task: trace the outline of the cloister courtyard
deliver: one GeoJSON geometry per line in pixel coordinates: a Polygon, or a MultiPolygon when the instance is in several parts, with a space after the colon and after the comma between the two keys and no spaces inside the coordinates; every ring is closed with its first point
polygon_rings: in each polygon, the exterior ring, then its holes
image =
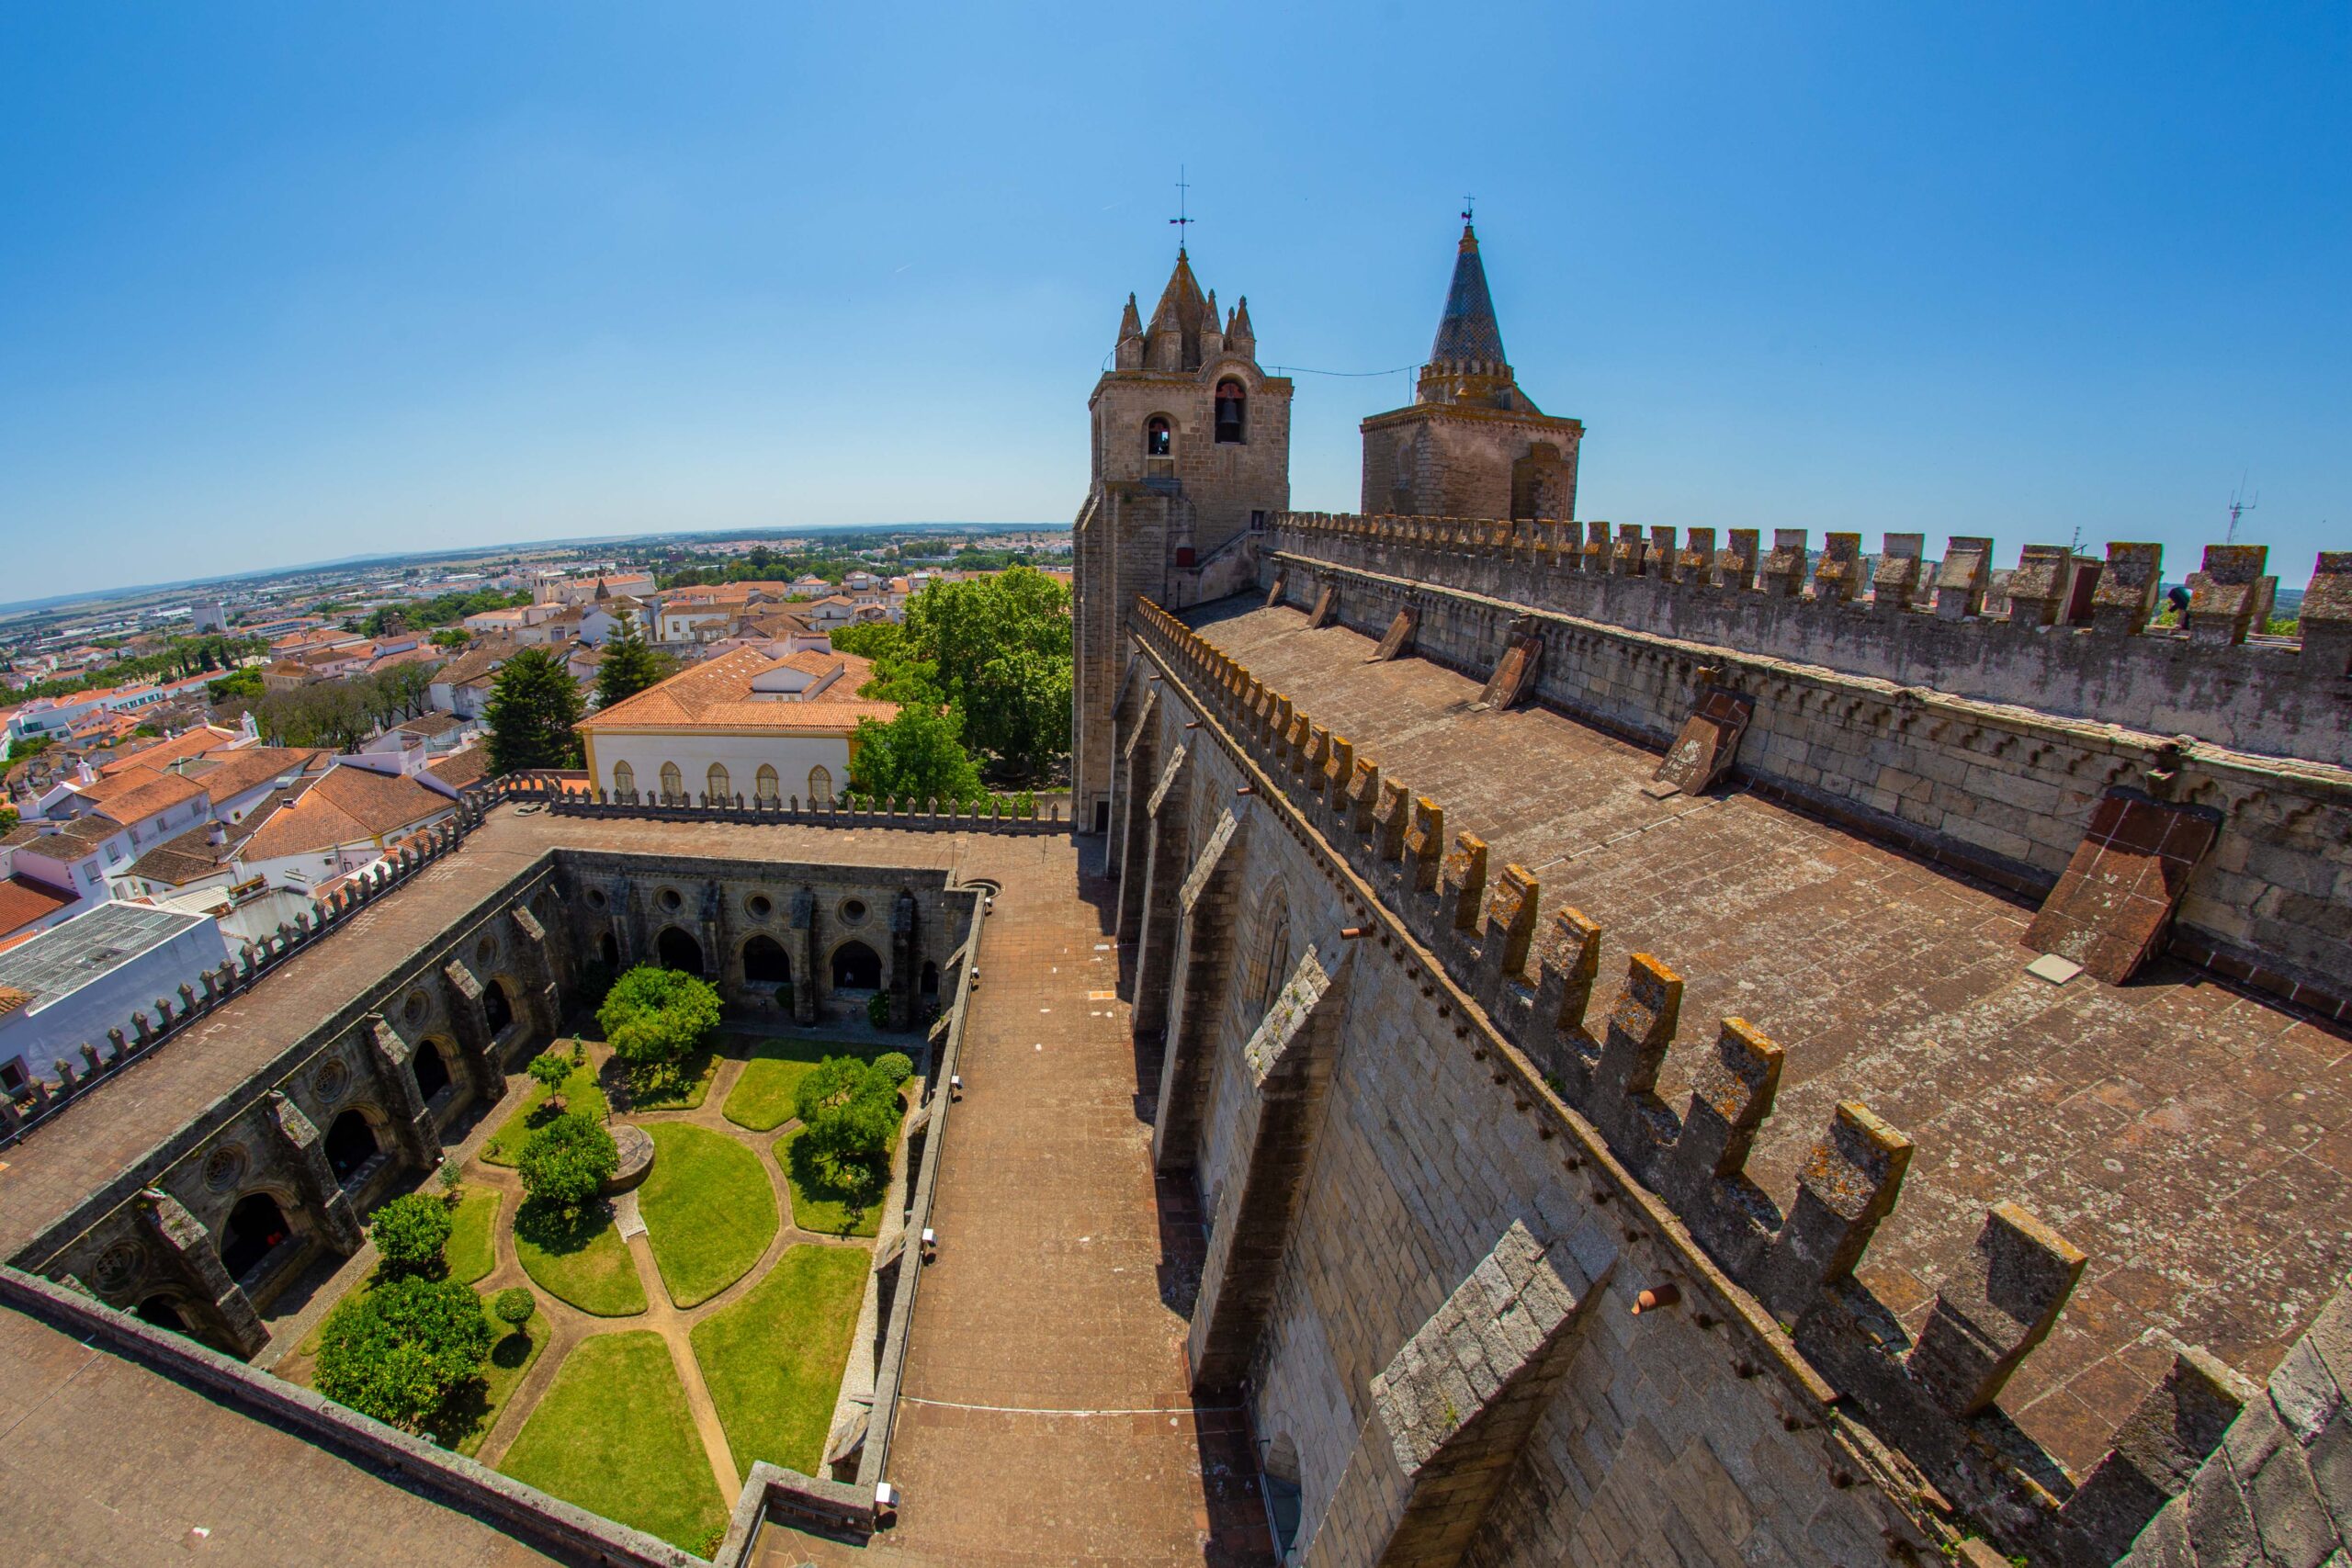
{"type": "MultiPolygon", "coordinates": [[[[503,1098],[451,1152],[458,1184],[430,1180],[421,1190],[450,1205],[446,1275],[490,1298],[516,1285],[532,1291],[537,1309],[523,1328],[503,1325],[481,1376],[431,1427],[434,1438],[552,1495],[706,1555],[720,1535],[749,1466],[759,1460],[818,1475],[854,1343],[874,1341],[873,1247],[892,1190],[903,1190],[907,1146],[894,1149],[888,1181],[839,1186],[818,1162],[796,1156],[795,1088],[823,1057],[922,1048],[919,1036],[730,1021],[665,1092],[637,1093],[603,1041],[568,1035],[548,1049],[582,1059],[553,1091],[517,1070],[503,1098]],[[567,1216],[527,1196],[514,1167],[526,1136],[554,1115],[560,1105],[648,1134],[655,1156],[640,1184],[567,1216]]],[[[313,1381],[326,1314],[378,1282],[379,1259],[371,1243],[277,1327],[277,1374],[299,1383],[313,1381]]],[[[853,1392],[870,1396],[871,1367],[853,1392]]]]}

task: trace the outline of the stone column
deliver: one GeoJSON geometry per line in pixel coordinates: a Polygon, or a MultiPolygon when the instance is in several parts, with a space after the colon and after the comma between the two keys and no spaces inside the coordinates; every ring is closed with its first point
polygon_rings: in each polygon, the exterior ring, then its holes
{"type": "Polygon", "coordinates": [[[200,1300],[209,1302],[238,1356],[249,1359],[262,1351],[270,1337],[253,1303],[221,1261],[208,1229],[170,1195],[152,1188],[141,1193],[136,1203],[143,1220],[174,1270],[200,1300]]]}
{"type": "Polygon", "coordinates": [[[413,1051],[380,1014],[369,1014],[360,1026],[369,1038],[365,1058],[381,1092],[393,1133],[411,1164],[427,1171],[438,1164],[441,1156],[439,1136],[412,1068],[413,1051]]]}
{"type": "MultiPolygon", "coordinates": [[[[1572,1262],[1540,1247],[1522,1222],[1514,1220],[1496,1246],[1371,1382],[1376,1422],[1367,1424],[1351,1470],[1367,1483],[1384,1472],[1402,1478],[1402,1506],[1372,1561],[1385,1568],[1452,1568],[1464,1560],[1489,1506],[1515,1467],[1536,1422],[1577,1352],[1593,1305],[1602,1295],[1598,1280],[1578,1294],[1559,1270],[1581,1278],[1572,1262]]],[[[1318,1535],[1306,1561],[1316,1565],[1335,1561],[1345,1543],[1332,1531],[1330,1546],[1318,1535]]],[[[1373,1484],[1358,1483],[1356,1505],[1377,1508],[1373,1484]]]]}
{"type": "Polygon", "coordinates": [[[790,901],[786,942],[794,976],[792,1011],[795,1022],[805,1026],[816,1022],[818,979],[816,972],[817,936],[816,924],[816,903],[813,889],[804,886],[794,893],[790,901]]]}
{"type": "Polygon", "coordinates": [[[1194,1162],[1200,1108],[1205,1097],[1210,1048],[1215,1037],[1216,1000],[1226,995],[1233,953],[1233,905],[1240,860],[1241,823],[1232,810],[1222,813],[1178,894],[1180,932],[1170,967],[1177,978],[1167,1028],[1153,1137],[1154,1168],[1166,1170],[1189,1167],[1194,1162]]]}
{"type": "Polygon", "coordinates": [[[331,1247],[346,1257],[356,1251],[363,1241],[363,1231],[324,1155],[322,1136],[313,1122],[281,1091],[272,1090],[266,1098],[269,1118],[289,1163],[296,1188],[319,1222],[322,1236],[331,1247]]]}
{"type": "Polygon", "coordinates": [[[890,996],[889,1015],[891,1027],[896,1030],[912,1029],[920,982],[917,903],[911,892],[902,890],[893,901],[889,925],[888,973],[886,978],[890,996]]]}
{"type": "Polygon", "coordinates": [[[1225,1391],[1238,1385],[1262,1335],[1311,1153],[1315,1128],[1335,1061],[1346,999],[1344,954],[1329,972],[1311,946],[1242,1053],[1249,1091],[1219,1114],[1238,1123],[1225,1145],[1232,1151],[1228,1170],[1203,1173],[1203,1187],[1223,1192],[1204,1268],[1187,1346],[1187,1358],[1195,1392],[1225,1391]]]}
{"type": "Polygon", "coordinates": [[[1175,939],[1177,882],[1182,872],[1185,781],[1190,756],[1181,746],[1170,758],[1148,803],[1149,824],[1133,996],[1133,1029],[1139,1038],[1160,1031],[1166,1023],[1170,967],[1175,939]]]}
{"type": "Polygon", "coordinates": [[[562,1021],[553,961],[547,931],[527,906],[518,902],[509,913],[515,938],[516,970],[526,985],[523,1010],[543,1038],[551,1039],[560,1032],[562,1021]]]}
{"type": "Polygon", "coordinates": [[[443,965],[446,996],[463,1066],[474,1093],[487,1103],[494,1103],[503,1092],[503,1074],[492,1059],[492,1036],[483,1005],[483,989],[478,979],[459,962],[453,959],[443,965]]]}
{"type": "MultiPolygon", "coordinates": [[[[1146,809],[1147,793],[1157,778],[1151,764],[1155,750],[1140,719],[1121,759],[1113,792],[1112,832],[1105,848],[1107,868],[1120,879],[1113,940],[1121,942],[1134,940],[1141,925],[1148,848],[1149,812],[1146,809]]],[[[1148,716],[1157,704],[1148,701],[1143,716],[1148,716]]]]}

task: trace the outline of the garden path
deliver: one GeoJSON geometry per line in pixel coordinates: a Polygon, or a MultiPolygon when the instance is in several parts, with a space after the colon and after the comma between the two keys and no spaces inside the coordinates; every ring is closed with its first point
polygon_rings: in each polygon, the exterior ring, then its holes
{"type": "MultiPolygon", "coordinates": [[[[666,1345],[722,1498],[731,1506],[742,1475],[690,1341],[694,1327],[761,1284],[792,1246],[811,1245],[871,1248],[871,1240],[802,1231],[794,1222],[789,1183],[771,1147],[795,1122],[762,1133],[742,1128],[723,1117],[725,1100],[748,1064],[748,1053],[740,1048],[724,1055],[699,1106],[641,1111],[626,1108],[625,1096],[615,1096],[613,1121],[646,1126],[682,1122],[726,1136],[755,1154],[776,1206],[780,1224],[757,1260],[736,1280],[690,1309],[677,1306],[668,1292],[647,1235],[632,1235],[626,1244],[648,1309],[626,1317],[605,1317],[583,1312],[530,1279],[521,1264],[512,1231],[525,1192],[514,1169],[482,1161],[480,1147],[513,1108],[505,1102],[462,1151],[467,1182],[497,1188],[504,1196],[494,1232],[497,1265],[477,1286],[486,1293],[517,1284],[531,1288],[553,1325],[550,1340],[498,1415],[477,1457],[493,1467],[499,1465],[560,1371],[562,1362],[582,1341],[600,1334],[643,1330],[658,1333],[666,1345]]],[[[591,1040],[589,1051],[611,1093],[608,1048],[591,1040]]],[[[783,1031],[745,1031],[730,1021],[730,1032],[768,1033],[783,1031]]]]}

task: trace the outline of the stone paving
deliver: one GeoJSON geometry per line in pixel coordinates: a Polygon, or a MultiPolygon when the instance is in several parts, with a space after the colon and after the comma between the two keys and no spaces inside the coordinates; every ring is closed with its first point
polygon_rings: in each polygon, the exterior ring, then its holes
{"type": "MultiPolygon", "coordinates": [[[[1110,943],[1108,888],[1069,839],[718,824],[587,821],[502,807],[466,845],[0,1159],[0,1256],[12,1255],[137,1158],[553,847],[942,869],[1001,888],[980,955],[987,979],[969,1015],[962,1070],[970,1089],[949,1122],[934,1222],[944,1244],[922,1289],[889,1472],[907,1497],[900,1525],[862,1551],[773,1529],[757,1545],[762,1563],[888,1560],[913,1564],[1270,1562],[1248,1431],[1238,1411],[1196,1408],[1186,1391],[1182,1338],[1200,1252],[1200,1223],[1185,1194],[1161,1190],[1151,1174],[1140,1096],[1158,1070],[1134,1049],[1110,943]]],[[[44,1493],[43,1564],[155,1560],[166,1551],[114,1553],[122,1529],[109,1501],[134,1473],[151,1523],[182,1529],[206,1511],[249,1529],[242,1562],[518,1563],[543,1560],[464,1515],[396,1487],[130,1364],[101,1357],[132,1406],[173,1407],[163,1420],[58,1396],[71,1365],[0,1393],[0,1416],[83,1457],[102,1448],[123,1461],[106,1482],[44,1493]],[[344,1525],[371,1517],[382,1522],[372,1537],[344,1525]]],[[[590,1319],[533,1287],[556,1333],[492,1430],[481,1457],[495,1463],[571,1347],[591,1332],[646,1326],[650,1318],[590,1319]]],[[[788,1193],[779,1189],[780,1236],[745,1279],[686,1317],[722,1307],[765,1272],[792,1236],[788,1193]]],[[[526,1281],[514,1255],[505,1210],[489,1289],[526,1281]]],[[[12,1313],[0,1313],[0,1348],[49,1333],[12,1313]]],[[[641,1240],[630,1244],[650,1302],[668,1301],[641,1240]]],[[[695,1113],[716,1117],[732,1081],[728,1068],[695,1113]]],[[[467,1154],[503,1120],[504,1105],[475,1122],[467,1154]]],[[[734,1461],[703,1422],[716,1477],[734,1461]]],[[[468,1179],[505,1182],[511,1174],[474,1163],[468,1179]]],[[[340,1294],[340,1282],[315,1290],[316,1311],[340,1294]]]]}
{"type": "Polygon", "coordinates": [[[321,1564],[400,1564],[403,1568],[512,1568],[554,1562],[488,1524],[95,1345],[85,1344],[13,1311],[0,1313],[0,1559],[14,1568],[118,1568],[187,1560],[247,1568],[317,1568],[321,1564]]]}
{"type": "Polygon", "coordinates": [[[1748,1018],[1788,1052],[1776,1109],[1747,1167],[1768,1191],[1786,1200],[1798,1166],[1840,1099],[1861,1099],[1917,1145],[1899,1203],[1865,1256],[1859,1276],[1915,1331],[1996,1200],[2019,1200],[2091,1256],[2064,1317],[2010,1383],[2002,1405],[2066,1464],[2087,1465],[2171,1358],[2146,1332],[2163,1328],[2263,1377],[2338,1285],[2352,1246],[2352,1041],[2171,960],[2119,988],[2084,976],[2058,987],[2024,974],[2034,953],[2019,945],[2030,908],[1734,787],[1704,801],[1645,795],[1658,756],[1542,707],[1473,713],[1481,682],[1419,659],[1372,663],[1374,640],[1340,626],[1311,629],[1304,612],[1227,604],[1189,616],[1207,637],[1394,778],[1444,807],[1446,829],[1486,838],[1494,867],[1521,863],[1540,878],[1544,913],[1573,904],[1605,928],[1592,1019],[1603,1017],[1634,951],[1652,953],[1686,980],[1679,1037],[1657,1089],[1678,1109],[1688,1092],[1688,1066],[1724,1014],[1748,1018]]]}
{"type": "MultiPolygon", "coordinates": [[[[960,1067],[967,1091],[948,1122],[933,1217],[940,1250],[922,1283],[888,1472],[906,1498],[900,1524],[862,1551],[772,1528],[762,1541],[761,1568],[790,1568],[803,1562],[914,1564],[1258,1564],[1272,1560],[1245,1423],[1237,1410],[1197,1406],[1188,1393],[1182,1344],[1200,1255],[1199,1221],[1178,1194],[1163,1195],[1152,1175],[1138,1086],[1157,1082],[1157,1060],[1139,1061],[1117,991],[1118,958],[1109,933],[1111,886],[1093,874],[1100,844],[1089,839],[1085,874],[1069,840],[1031,840],[1046,874],[1006,878],[978,954],[984,984],[967,1018],[960,1067]]],[[[997,874],[977,857],[967,874],[997,874]]]]}

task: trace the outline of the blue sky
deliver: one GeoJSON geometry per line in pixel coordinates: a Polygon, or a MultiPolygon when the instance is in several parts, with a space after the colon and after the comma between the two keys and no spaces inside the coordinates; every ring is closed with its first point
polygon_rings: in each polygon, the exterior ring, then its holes
{"type": "MultiPolygon", "coordinates": [[[[1176,167],[1190,170],[1195,263],[1225,303],[1246,292],[1268,363],[1347,371],[1411,365],[1428,351],[1465,191],[1473,191],[1507,344],[1532,397],[1587,423],[1581,514],[1644,524],[1784,526],[1995,534],[2005,563],[2022,542],[2157,538],[2177,578],[2219,534],[2242,473],[2261,502],[2244,526],[2292,587],[2321,548],[2352,544],[2352,7],[2025,5],[1300,6],[69,6],[0,1],[0,599],[385,550],[605,532],[940,519],[1068,520],[1086,486],[1084,403],[1130,288],[1148,305],[1169,269],[1176,167]]],[[[1340,511],[1356,504],[1359,418],[1402,400],[1405,379],[1297,378],[1294,502],[1340,511]]]]}

